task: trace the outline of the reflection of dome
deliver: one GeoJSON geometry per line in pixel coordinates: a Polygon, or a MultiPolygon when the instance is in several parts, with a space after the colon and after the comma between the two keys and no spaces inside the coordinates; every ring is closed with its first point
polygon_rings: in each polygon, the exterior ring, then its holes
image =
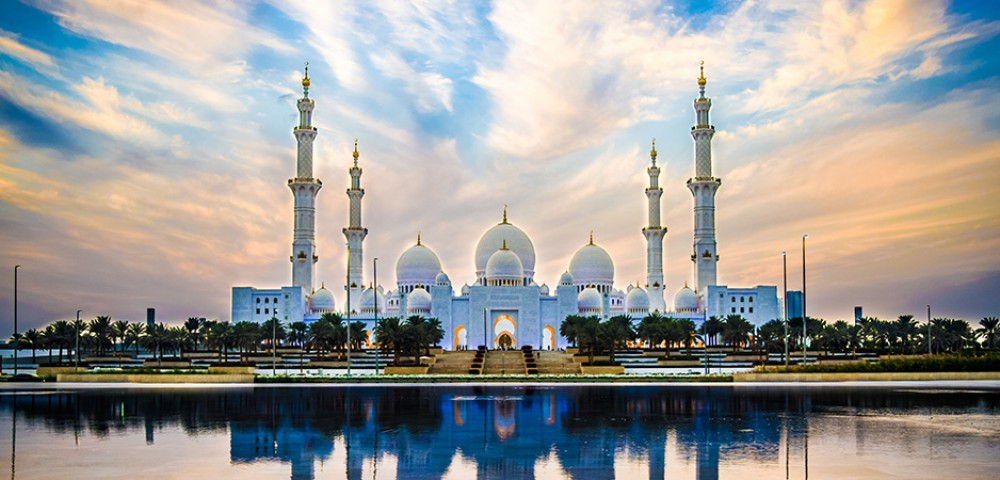
{"type": "Polygon", "coordinates": [[[435,284],[438,286],[450,286],[451,284],[450,279],[447,274],[442,271],[438,273],[435,279],[435,284]]]}
{"type": "Polygon", "coordinates": [[[329,290],[325,289],[325,285],[322,285],[320,289],[314,292],[310,300],[311,308],[313,312],[332,312],[335,308],[335,301],[333,295],[329,290]]]}
{"type": "Polygon", "coordinates": [[[634,310],[640,310],[644,312],[648,312],[650,305],[648,293],[643,288],[636,286],[637,287],[630,288],[625,298],[625,302],[626,310],[630,312],[634,310]]]}
{"type": "Polygon", "coordinates": [[[507,248],[515,253],[521,261],[522,268],[526,276],[532,276],[535,263],[535,253],[533,245],[530,239],[521,229],[506,221],[506,209],[505,211],[503,221],[489,229],[481,238],[475,250],[475,264],[477,275],[484,275],[490,257],[506,242],[507,248]]]}
{"type": "Polygon", "coordinates": [[[494,286],[509,286],[522,285],[524,276],[522,263],[517,254],[507,248],[506,241],[504,241],[500,249],[493,253],[486,264],[485,275],[487,281],[487,285],[494,286]]]}
{"type": "Polygon", "coordinates": [[[432,302],[430,294],[422,287],[418,286],[409,293],[406,298],[406,309],[408,315],[417,314],[429,314],[431,310],[431,304],[432,302]]]}
{"type": "Polygon", "coordinates": [[[386,303],[384,294],[379,290],[372,288],[368,288],[361,293],[360,306],[361,312],[371,314],[375,312],[376,299],[377,299],[378,309],[378,313],[385,313],[386,303]]]}
{"type": "Polygon", "coordinates": [[[595,287],[588,287],[581,291],[578,296],[578,309],[580,314],[601,314],[603,302],[601,295],[595,287]]]}
{"type": "Polygon", "coordinates": [[[591,237],[591,242],[578,250],[574,255],[569,266],[569,272],[577,285],[595,284],[601,286],[609,286],[613,283],[614,267],[611,257],[602,247],[594,244],[591,237]]]}
{"type": "Polygon", "coordinates": [[[397,283],[401,285],[433,285],[438,273],[442,271],[440,260],[432,250],[420,243],[419,235],[417,243],[406,250],[400,257],[397,263],[396,270],[397,283]]]}
{"type": "Polygon", "coordinates": [[[571,286],[573,283],[573,276],[567,271],[560,276],[559,285],[564,286],[571,286]]]}
{"type": "Polygon", "coordinates": [[[674,299],[675,309],[678,312],[696,312],[699,306],[699,296],[685,284],[676,294],[674,299]]]}

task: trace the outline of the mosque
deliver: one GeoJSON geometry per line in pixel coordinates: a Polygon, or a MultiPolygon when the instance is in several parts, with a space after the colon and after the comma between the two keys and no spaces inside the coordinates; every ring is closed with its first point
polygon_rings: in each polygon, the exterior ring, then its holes
{"type": "Polygon", "coordinates": [[[646,240],[647,273],[645,286],[629,285],[623,290],[614,286],[614,263],[610,254],[592,239],[576,251],[554,288],[533,278],[536,259],[533,243],[527,233],[509,221],[506,206],[500,222],[487,228],[475,248],[475,278],[456,290],[434,251],[419,238],[400,256],[396,264],[396,287],[388,291],[377,285],[363,286],[363,246],[368,230],[362,226],[362,168],[358,166],[359,154],[356,141],[347,194],[350,200],[349,225],[342,230],[348,244],[347,307],[337,311],[333,293],[322,284],[317,290],[313,281],[318,257],[315,235],[315,199],[323,183],[313,176],[313,144],[318,132],[311,124],[315,101],[308,97],[310,82],[307,65],[302,83],[304,96],[297,101],[299,121],[293,132],[298,145],[295,177],[287,181],[294,199],[291,285],[270,290],[239,286],[232,289],[232,321],[262,322],[275,317],[283,322],[314,321],[329,311],[364,323],[366,332],[372,332],[378,318],[418,315],[439,318],[446,333],[441,345],[447,349],[463,349],[485,344],[493,348],[529,345],[543,349],[564,349],[569,342],[557,332],[567,315],[597,316],[603,320],[617,315],[628,315],[636,323],[651,313],[703,322],[707,318],[738,314],[757,326],[780,316],[776,286],[734,288],[716,284],[718,256],[715,232],[715,195],[722,181],[712,174],[711,141],[716,129],[709,123],[710,98],[705,97],[706,80],[703,67],[698,82],[700,95],[693,101],[697,122],[690,130],[695,142],[695,173],[686,183],[694,198],[693,289],[686,283],[674,295],[672,309],[665,301],[663,240],[668,230],[660,223],[660,200],[664,189],[660,188],[655,142],[650,152],[649,184],[645,191],[648,203],[648,225],[641,230],[646,240]]]}

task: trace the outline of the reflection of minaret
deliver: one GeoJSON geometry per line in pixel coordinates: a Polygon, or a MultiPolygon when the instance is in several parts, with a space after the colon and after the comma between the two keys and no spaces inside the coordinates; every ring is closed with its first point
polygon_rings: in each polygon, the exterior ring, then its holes
{"type": "Polygon", "coordinates": [[[647,169],[650,180],[649,186],[645,191],[648,201],[648,226],[641,230],[647,241],[647,289],[651,311],[665,312],[665,307],[663,293],[664,280],[663,275],[663,239],[668,230],[660,225],[660,199],[663,191],[658,184],[660,169],[656,164],[657,153],[654,140],[650,155],[653,164],[647,169]]]}
{"type": "Polygon", "coordinates": [[[353,154],[354,164],[349,170],[351,178],[351,185],[347,192],[350,202],[349,226],[344,228],[343,232],[348,242],[348,247],[350,252],[349,267],[347,274],[349,285],[345,286],[345,290],[350,288],[350,303],[349,307],[352,312],[356,312],[360,310],[359,306],[363,289],[363,242],[368,232],[367,228],[361,227],[361,201],[365,192],[360,181],[362,170],[358,165],[359,153],[357,147],[357,141],[355,141],[355,148],[353,154]]]}
{"type": "Polygon", "coordinates": [[[302,287],[304,293],[309,294],[313,291],[315,264],[318,260],[315,238],[315,198],[322,186],[321,182],[313,177],[312,159],[313,153],[313,142],[317,134],[316,128],[311,125],[311,117],[315,102],[307,97],[310,84],[307,63],[304,77],[302,81],[303,91],[303,98],[298,99],[299,123],[293,130],[298,146],[296,177],[287,181],[294,197],[294,224],[292,254],[290,258],[292,265],[292,285],[302,287]]]}
{"type": "Polygon", "coordinates": [[[706,82],[702,61],[701,74],[698,80],[700,96],[693,101],[697,116],[697,121],[691,132],[695,142],[695,176],[686,182],[694,198],[694,232],[692,260],[694,264],[694,275],[698,293],[704,295],[709,285],[717,285],[716,265],[719,258],[716,250],[715,227],[715,194],[721,184],[721,179],[712,177],[711,141],[716,129],[709,123],[709,111],[711,107],[711,100],[705,97],[705,88],[706,82]]]}

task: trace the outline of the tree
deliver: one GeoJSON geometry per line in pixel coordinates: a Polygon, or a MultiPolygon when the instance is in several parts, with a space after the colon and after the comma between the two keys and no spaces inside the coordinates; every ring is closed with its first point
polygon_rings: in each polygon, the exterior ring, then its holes
{"type": "MultiPolygon", "coordinates": [[[[641,320],[636,332],[638,337],[645,340],[651,349],[655,348],[665,341],[662,322],[666,319],[657,312],[647,315],[641,320]]],[[[669,356],[669,347],[668,354],[669,356]]]]}
{"type": "Polygon", "coordinates": [[[144,324],[136,322],[128,325],[128,326],[125,332],[125,346],[131,345],[135,345],[135,353],[137,357],[140,352],[140,345],[146,329],[144,324]]]}
{"type": "Polygon", "coordinates": [[[247,321],[242,321],[233,325],[233,334],[236,345],[239,349],[241,356],[246,352],[257,351],[263,337],[263,333],[259,324],[247,321]]]}
{"type": "Polygon", "coordinates": [[[404,340],[401,323],[399,317],[387,317],[379,319],[375,329],[377,339],[382,348],[389,350],[393,353],[393,363],[398,364],[404,340]]]}
{"type": "Polygon", "coordinates": [[[125,348],[125,340],[127,335],[127,331],[130,323],[124,320],[114,321],[111,330],[112,343],[116,347],[112,348],[116,351],[120,350],[122,354],[124,354],[125,348]]]}
{"type": "Polygon", "coordinates": [[[308,325],[302,321],[298,321],[296,322],[292,322],[289,326],[289,333],[288,338],[292,345],[297,345],[300,347],[304,347],[305,342],[307,339],[308,325]]]}
{"type": "Polygon", "coordinates": [[[895,339],[895,343],[898,347],[898,353],[911,353],[915,350],[914,339],[918,337],[918,326],[916,321],[912,315],[900,315],[891,327],[892,335],[895,339]]]}
{"type": "Polygon", "coordinates": [[[578,337],[579,329],[587,317],[585,317],[578,315],[568,315],[560,325],[560,335],[567,339],[574,347],[578,347],[578,337]]]}
{"type": "Polygon", "coordinates": [[[705,341],[706,348],[708,345],[710,339],[712,344],[716,346],[718,337],[723,332],[724,324],[718,317],[712,316],[703,322],[702,329],[703,335],[707,337],[705,341]]]}
{"type": "Polygon", "coordinates": [[[986,347],[990,350],[994,350],[996,347],[996,342],[999,335],[1000,337],[1000,318],[996,317],[985,317],[979,321],[980,327],[976,329],[976,334],[983,339],[986,347]]]}
{"type": "Polygon", "coordinates": [[[595,352],[599,347],[601,340],[601,331],[599,319],[595,316],[582,317],[577,326],[576,336],[580,347],[587,349],[589,360],[589,364],[593,366],[594,360],[595,352]]]}
{"type": "Polygon", "coordinates": [[[753,326],[745,319],[739,315],[728,315],[723,323],[722,337],[724,342],[732,347],[734,353],[741,346],[749,343],[750,334],[753,330],[753,326]]]}
{"type": "Polygon", "coordinates": [[[153,352],[158,362],[161,362],[163,358],[163,348],[168,340],[168,335],[167,328],[161,323],[157,323],[146,328],[146,333],[140,340],[148,350],[153,352]]]}
{"type": "Polygon", "coordinates": [[[36,350],[43,341],[43,334],[36,329],[30,329],[24,332],[19,342],[19,348],[22,348],[21,345],[26,345],[23,348],[31,347],[32,363],[36,363],[36,350]]]}
{"type": "Polygon", "coordinates": [[[194,349],[197,350],[202,345],[203,335],[201,328],[205,321],[203,319],[196,317],[189,317],[184,323],[183,328],[188,332],[188,336],[194,344],[194,349]]]}
{"type": "Polygon", "coordinates": [[[686,355],[690,357],[691,355],[691,350],[695,339],[696,329],[697,328],[694,322],[689,319],[679,319],[674,321],[676,330],[682,338],[681,342],[684,346],[686,351],[686,355]]]}
{"type": "Polygon", "coordinates": [[[235,345],[232,325],[227,322],[215,322],[206,325],[208,329],[205,334],[205,342],[207,347],[218,350],[220,359],[228,354],[229,348],[235,345]]]}
{"type": "Polygon", "coordinates": [[[759,342],[763,349],[768,352],[772,352],[776,353],[784,351],[785,343],[784,335],[785,329],[784,321],[780,319],[776,319],[770,321],[759,327],[758,332],[759,342]]]}
{"type": "Polygon", "coordinates": [[[72,346],[75,339],[75,329],[71,322],[66,320],[60,320],[46,327],[44,334],[47,340],[50,349],[54,346],[59,350],[59,363],[63,362],[63,349],[67,350],[72,346]]]}
{"type": "Polygon", "coordinates": [[[99,356],[103,356],[105,353],[105,349],[111,344],[112,326],[112,321],[110,316],[98,316],[90,321],[87,328],[94,336],[96,341],[99,356]]]}
{"type": "Polygon", "coordinates": [[[273,348],[280,344],[280,341],[285,339],[287,336],[287,332],[284,326],[278,318],[273,316],[272,318],[264,322],[261,328],[261,334],[268,344],[273,348]],[[272,342],[272,336],[276,339],[272,342]]]}
{"type": "Polygon", "coordinates": [[[959,352],[974,340],[970,325],[964,320],[944,318],[937,318],[931,320],[931,339],[932,349],[937,352],[946,352],[955,353],[959,352]]]}
{"type": "Polygon", "coordinates": [[[632,325],[631,317],[626,315],[616,315],[601,324],[601,335],[607,342],[610,347],[610,354],[609,358],[611,363],[615,363],[615,353],[618,348],[625,348],[626,344],[636,338],[636,332],[632,325]]]}

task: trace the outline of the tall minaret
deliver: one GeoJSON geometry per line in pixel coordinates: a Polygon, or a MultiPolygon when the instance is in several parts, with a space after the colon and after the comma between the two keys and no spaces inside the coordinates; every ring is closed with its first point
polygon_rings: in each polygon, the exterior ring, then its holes
{"type": "Polygon", "coordinates": [[[311,117],[315,102],[307,97],[310,83],[307,61],[302,82],[303,97],[297,101],[299,116],[298,125],[293,130],[298,146],[296,177],[288,180],[288,185],[294,196],[294,225],[291,261],[292,265],[292,285],[302,287],[307,296],[313,292],[315,265],[319,258],[316,253],[315,230],[315,198],[322,186],[320,180],[313,177],[312,159],[313,155],[313,142],[317,134],[316,128],[311,125],[311,117]]]}
{"type": "Polygon", "coordinates": [[[707,82],[702,61],[698,81],[700,96],[693,101],[697,117],[696,125],[692,128],[691,133],[695,141],[695,176],[686,182],[694,198],[694,231],[692,260],[694,264],[694,275],[698,293],[704,297],[708,286],[716,285],[718,256],[715,234],[715,194],[721,184],[721,179],[712,177],[711,141],[715,131],[709,120],[709,111],[711,107],[711,100],[705,97],[705,86],[707,82]]]}
{"type": "Polygon", "coordinates": [[[662,245],[667,229],[660,225],[660,201],[663,191],[658,184],[660,169],[656,164],[657,153],[654,138],[650,155],[652,163],[647,169],[649,177],[649,186],[644,190],[648,200],[648,225],[642,230],[647,242],[647,289],[651,311],[665,312],[664,294],[663,257],[662,245]]]}
{"type": "Polygon", "coordinates": [[[361,185],[360,181],[362,170],[358,165],[359,154],[356,140],[353,155],[354,164],[349,170],[351,178],[351,185],[347,192],[350,202],[349,226],[344,228],[343,232],[348,242],[349,256],[349,266],[347,274],[348,282],[344,289],[350,289],[350,311],[355,312],[360,311],[360,301],[363,288],[363,242],[368,232],[367,228],[361,227],[361,201],[365,192],[361,185]]]}

